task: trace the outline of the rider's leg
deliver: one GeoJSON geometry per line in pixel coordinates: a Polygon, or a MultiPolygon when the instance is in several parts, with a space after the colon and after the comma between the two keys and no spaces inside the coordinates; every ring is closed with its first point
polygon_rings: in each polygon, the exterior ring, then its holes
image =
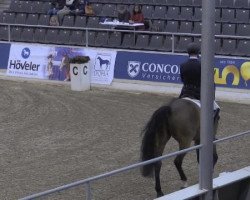
{"type": "Polygon", "coordinates": [[[220,118],[219,114],[220,112],[220,108],[218,104],[214,101],[214,122],[217,118],[218,121],[220,118]]]}

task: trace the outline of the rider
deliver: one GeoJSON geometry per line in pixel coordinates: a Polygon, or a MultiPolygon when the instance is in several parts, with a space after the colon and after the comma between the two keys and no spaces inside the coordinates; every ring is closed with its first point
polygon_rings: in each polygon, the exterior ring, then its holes
{"type": "MultiPolygon", "coordinates": [[[[185,62],[181,64],[180,69],[180,74],[183,85],[179,98],[190,97],[188,98],[200,100],[200,96],[201,76],[201,63],[199,59],[200,50],[200,46],[198,44],[194,43],[190,43],[187,47],[187,51],[189,55],[189,59],[185,62]]],[[[214,100],[214,118],[215,118],[219,117],[219,113],[220,109],[214,100]]]]}

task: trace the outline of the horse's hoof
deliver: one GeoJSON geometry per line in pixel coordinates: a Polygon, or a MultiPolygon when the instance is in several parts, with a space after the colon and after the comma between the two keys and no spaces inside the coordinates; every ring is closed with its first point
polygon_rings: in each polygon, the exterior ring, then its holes
{"type": "Polygon", "coordinates": [[[188,187],[188,185],[187,181],[181,181],[183,182],[183,186],[181,186],[181,189],[184,189],[188,187]]]}
{"type": "Polygon", "coordinates": [[[162,192],[158,192],[157,194],[157,198],[160,197],[164,196],[164,193],[162,192]]]}

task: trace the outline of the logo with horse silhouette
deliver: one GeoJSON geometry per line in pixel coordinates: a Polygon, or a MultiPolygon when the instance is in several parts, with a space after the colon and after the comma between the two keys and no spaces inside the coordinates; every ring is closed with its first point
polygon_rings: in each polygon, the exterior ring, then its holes
{"type": "Polygon", "coordinates": [[[96,56],[95,63],[95,70],[103,70],[108,71],[110,70],[111,60],[111,56],[109,55],[103,55],[99,54],[96,56]]]}
{"type": "Polygon", "coordinates": [[[27,59],[30,55],[30,49],[26,47],[26,48],[23,49],[21,53],[21,56],[25,59],[27,59]]]}
{"type": "Polygon", "coordinates": [[[141,62],[137,61],[128,61],[128,65],[127,70],[128,74],[131,78],[135,78],[139,73],[140,72],[140,68],[141,62]]]}

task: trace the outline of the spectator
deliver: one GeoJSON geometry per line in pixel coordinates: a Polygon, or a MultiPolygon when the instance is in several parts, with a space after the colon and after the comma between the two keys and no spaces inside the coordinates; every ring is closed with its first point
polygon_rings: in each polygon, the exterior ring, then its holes
{"type": "Polygon", "coordinates": [[[89,0],[80,0],[78,4],[76,5],[76,9],[72,11],[71,10],[71,14],[78,15],[84,15],[85,13],[85,8],[86,6],[89,2],[89,0]]]}
{"type": "Polygon", "coordinates": [[[88,2],[87,2],[85,6],[85,15],[90,16],[91,16],[95,15],[92,5],[88,2]]]}
{"type": "MultiPolygon", "coordinates": [[[[131,18],[130,19],[130,23],[143,23],[143,24],[145,23],[144,18],[144,16],[141,10],[141,6],[139,5],[135,5],[133,9],[131,18]]],[[[145,26],[143,26],[138,29],[145,29],[145,26]]]]}
{"type": "Polygon", "coordinates": [[[64,9],[63,8],[66,4],[66,0],[52,0],[57,2],[57,6],[58,10],[64,9]]]}
{"type": "Polygon", "coordinates": [[[66,0],[66,5],[62,8],[64,9],[59,10],[57,13],[60,24],[61,24],[64,16],[70,14],[71,12],[76,10],[79,4],[79,0],[66,0]]]}
{"type": "Polygon", "coordinates": [[[46,14],[51,15],[56,15],[59,10],[63,9],[63,8],[66,4],[66,0],[52,0],[51,7],[48,11],[48,13],[46,14]]]}
{"type": "Polygon", "coordinates": [[[56,1],[52,1],[51,6],[47,13],[47,14],[51,16],[52,15],[56,15],[58,10],[57,7],[57,2],[56,1]]]}
{"type": "Polygon", "coordinates": [[[52,15],[50,18],[49,25],[52,26],[59,26],[59,22],[58,17],[57,15],[52,15]]]}
{"type": "Polygon", "coordinates": [[[131,16],[129,11],[127,9],[125,5],[121,5],[119,6],[117,12],[118,10],[118,17],[117,15],[119,22],[129,22],[131,16]]]}

